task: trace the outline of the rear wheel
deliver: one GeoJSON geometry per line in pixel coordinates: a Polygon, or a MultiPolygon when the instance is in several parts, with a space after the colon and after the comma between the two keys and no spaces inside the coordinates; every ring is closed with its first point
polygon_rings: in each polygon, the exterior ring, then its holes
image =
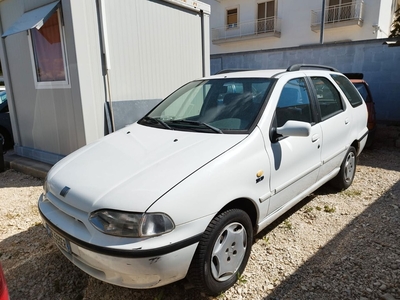
{"type": "Polygon", "coordinates": [[[356,169],[357,158],[356,153],[356,149],[352,146],[350,146],[348,151],[341,165],[341,167],[339,172],[335,178],[333,178],[331,182],[334,187],[340,190],[343,190],[348,188],[352,183],[355,175],[356,169]]]}
{"type": "Polygon", "coordinates": [[[238,277],[245,269],[251,250],[253,235],[253,230],[251,221],[249,217],[244,211],[237,209],[231,209],[216,216],[210,223],[203,235],[200,241],[188,273],[188,279],[201,290],[210,295],[217,295],[234,285],[238,277]]]}

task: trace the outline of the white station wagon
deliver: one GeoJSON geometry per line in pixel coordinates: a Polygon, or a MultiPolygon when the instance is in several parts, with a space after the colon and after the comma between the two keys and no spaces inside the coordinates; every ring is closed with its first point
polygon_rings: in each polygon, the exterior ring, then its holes
{"type": "Polygon", "coordinates": [[[250,254],[254,236],[301,200],[328,181],[340,190],[350,187],[354,177],[357,159],[367,140],[367,109],[360,95],[351,82],[334,68],[316,65],[294,65],[285,70],[270,70],[227,72],[190,82],[174,92],[139,121],[82,148],[57,163],[49,172],[38,205],[45,226],[60,250],[71,262],[93,277],[112,284],[132,288],[147,288],[158,287],[188,277],[199,289],[211,295],[216,295],[231,287],[245,268],[250,254]]]}

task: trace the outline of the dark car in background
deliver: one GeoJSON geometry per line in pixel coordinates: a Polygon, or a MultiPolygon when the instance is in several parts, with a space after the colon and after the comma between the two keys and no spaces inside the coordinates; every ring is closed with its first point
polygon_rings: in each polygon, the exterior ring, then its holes
{"type": "Polygon", "coordinates": [[[376,122],[376,118],[375,105],[368,83],[362,78],[364,77],[362,73],[345,73],[345,74],[355,86],[358,90],[363,98],[366,104],[368,112],[368,124],[369,134],[367,142],[365,147],[371,147],[373,144],[377,125],[376,122]]]}
{"type": "Polygon", "coordinates": [[[7,150],[13,147],[13,143],[14,144],[12,131],[11,122],[10,118],[6,91],[0,91],[0,138],[2,141],[3,150],[7,150]]]}

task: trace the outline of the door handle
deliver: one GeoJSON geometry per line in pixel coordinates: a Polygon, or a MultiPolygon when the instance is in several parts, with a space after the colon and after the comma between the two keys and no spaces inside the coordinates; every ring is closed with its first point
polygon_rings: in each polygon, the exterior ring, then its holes
{"type": "Polygon", "coordinates": [[[319,140],[319,134],[314,134],[312,137],[312,142],[314,142],[318,140],[319,140]]]}
{"type": "Polygon", "coordinates": [[[349,119],[345,119],[345,124],[347,125],[349,123],[349,119]]]}

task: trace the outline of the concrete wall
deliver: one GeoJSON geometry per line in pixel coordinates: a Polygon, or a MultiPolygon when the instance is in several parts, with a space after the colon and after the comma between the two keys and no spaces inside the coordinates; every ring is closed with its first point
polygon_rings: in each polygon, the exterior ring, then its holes
{"type": "Polygon", "coordinates": [[[224,54],[216,54],[211,56],[211,73],[214,74],[223,69],[242,68],[257,69],[286,68],[293,64],[303,63],[329,65],[336,68],[342,72],[359,72],[364,73],[364,78],[369,84],[374,98],[376,109],[377,119],[382,122],[393,122],[400,123],[400,90],[399,86],[400,72],[400,47],[389,47],[385,44],[383,45],[384,40],[369,40],[365,41],[318,45],[288,48],[224,54]]]}

